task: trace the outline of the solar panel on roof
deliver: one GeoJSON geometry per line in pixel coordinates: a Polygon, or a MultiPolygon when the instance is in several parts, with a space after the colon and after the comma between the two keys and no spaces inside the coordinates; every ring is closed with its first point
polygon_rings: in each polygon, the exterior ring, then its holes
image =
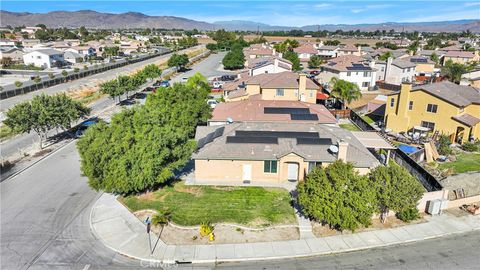
{"type": "Polygon", "coordinates": [[[318,138],[319,134],[316,132],[306,132],[284,131],[252,131],[238,130],[235,132],[235,136],[240,137],[267,137],[288,138],[297,138],[301,137],[306,138],[318,138]]]}
{"type": "Polygon", "coordinates": [[[428,60],[424,58],[413,58],[409,60],[412,62],[415,63],[427,63],[428,60]]]}
{"type": "Polygon", "coordinates": [[[305,120],[314,121],[318,121],[318,118],[317,114],[290,114],[291,120],[305,120]]]}
{"type": "Polygon", "coordinates": [[[209,133],[205,138],[205,144],[207,144],[213,141],[214,139],[214,133],[212,132],[213,133],[209,133]]]}
{"type": "Polygon", "coordinates": [[[352,64],[354,65],[350,67],[346,67],[347,70],[370,70],[372,69],[368,66],[365,66],[361,64],[352,64]]]}
{"type": "Polygon", "coordinates": [[[302,145],[330,145],[332,144],[332,140],[329,138],[297,138],[297,144],[302,145]]]}
{"type": "Polygon", "coordinates": [[[226,141],[227,145],[229,143],[252,143],[271,144],[278,144],[278,138],[276,137],[267,137],[243,136],[227,136],[226,141]]]}
{"type": "Polygon", "coordinates": [[[310,112],[309,108],[302,108],[282,107],[265,107],[264,110],[264,114],[309,114],[310,112]]]}

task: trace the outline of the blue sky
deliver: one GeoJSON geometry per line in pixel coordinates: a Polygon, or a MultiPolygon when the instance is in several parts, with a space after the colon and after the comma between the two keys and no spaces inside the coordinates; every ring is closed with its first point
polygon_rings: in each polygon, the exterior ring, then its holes
{"type": "Polygon", "coordinates": [[[396,22],[414,22],[471,19],[480,19],[480,1],[371,1],[283,1],[279,0],[273,1],[131,1],[73,1],[67,0],[59,1],[55,0],[47,1],[2,1],[0,5],[2,10],[21,12],[46,12],[60,10],[74,11],[85,9],[90,9],[102,12],[117,13],[132,11],[144,13],[148,15],[163,15],[178,16],[198,20],[210,22],[222,20],[246,20],[264,23],[272,25],[297,26],[316,24],[346,24],[396,22]]]}

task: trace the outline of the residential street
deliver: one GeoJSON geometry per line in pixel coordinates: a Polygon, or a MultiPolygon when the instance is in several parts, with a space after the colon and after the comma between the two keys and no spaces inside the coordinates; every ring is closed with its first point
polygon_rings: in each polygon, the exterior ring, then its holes
{"type": "MultiPolygon", "coordinates": [[[[121,256],[110,250],[91,234],[89,223],[90,208],[99,194],[89,188],[85,177],[81,176],[79,166],[79,158],[74,142],[15,177],[1,183],[1,269],[145,269],[147,262],[141,262],[121,256]]],[[[480,233],[465,235],[458,235],[399,246],[314,258],[273,262],[257,262],[220,264],[218,269],[353,269],[386,269],[398,268],[407,269],[473,269],[480,261],[478,254],[480,233]],[[396,254],[392,257],[392,249],[396,254]]],[[[212,269],[211,265],[189,266],[177,267],[181,269],[212,269]]]]}
{"type": "MultiPolygon", "coordinates": [[[[29,99],[43,91],[50,94],[56,93],[62,91],[67,87],[77,87],[83,84],[87,84],[91,80],[106,79],[102,76],[110,76],[114,77],[122,69],[134,70],[133,66],[141,63],[146,64],[149,60],[138,63],[118,69],[112,70],[99,74],[64,84],[52,87],[27,94],[0,101],[0,106],[3,110],[7,110],[9,106],[13,106],[16,102],[20,102],[29,99]]],[[[182,77],[189,77],[193,75],[197,72],[203,73],[205,77],[216,76],[229,73],[220,70],[219,62],[222,60],[225,53],[220,53],[218,54],[213,54],[192,67],[190,71],[183,73],[172,79],[172,81],[176,82],[180,81],[182,77]]],[[[38,136],[33,132],[26,134],[22,134],[0,144],[1,148],[1,157],[8,157],[13,154],[21,152],[26,147],[32,145],[38,145],[38,136]]],[[[106,96],[96,101],[91,104],[93,115],[97,112],[114,105],[116,102],[106,96]]],[[[160,57],[169,57],[167,55],[160,57]]]]}

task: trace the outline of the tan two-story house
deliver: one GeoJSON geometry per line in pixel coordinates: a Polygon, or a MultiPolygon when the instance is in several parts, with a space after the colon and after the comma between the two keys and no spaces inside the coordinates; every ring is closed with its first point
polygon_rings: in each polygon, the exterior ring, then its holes
{"type": "Polygon", "coordinates": [[[244,81],[244,88],[230,92],[225,98],[225,102],[237,101],[247,99],[252,96],[260,95],[261,100],[294,100],[312,103],[316,103],[316,94],[320,87],[316,84],[304,74],[299,74],[288,71],[285,72],[260,74],[249,78],[244,81]]]}

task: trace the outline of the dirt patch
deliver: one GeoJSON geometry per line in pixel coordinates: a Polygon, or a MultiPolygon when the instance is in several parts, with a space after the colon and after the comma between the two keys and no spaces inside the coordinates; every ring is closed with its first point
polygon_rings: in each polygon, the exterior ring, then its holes
{"type": "MultiPolygon", "coordinates": [[[[378,218],[372,219],[372,223],[369,228],[362,227],[356,230],[355,233],[362,232],[370,231],[387,229],[399,227],[407,225],[416,224],[427,222],[424,214],[419,219],[412,221],[409,223],[404,222],[400,220],[394,216],[389,216],[386,223],[382,223],[378,218]]],[[[317,237],[324,237],[336,235],[349,234],[353,232],[346,230],[342,232],[332,229],[327,225],[323,225],[317,222],[312,222],[313,233],[317,237]]]]}
{"type": "Polygon", "coordinates": [[[50,149],[44,149],[35,153],[32,157],[39,157],[51,152],[53,150],[49,148],[50,149]]]}
{"type": "Polygon", "coordinates": [[[189,186],[179,185],[175,185],[174,187],[175,191],[184,193],[188,193],[193,195],[197,197],[202,195],[203,193],[202,188],[200,187],[189,186]]]}
{"type": "MultiPolygon", "coordinates": [[[[240,243],[267,242],[272,241],[299,240],[299,233],[296,227],[267,228],[263,230],[251,230],[243,229],[227,225],[220,224],[214,226],[215,241],[211,242],[207,237],[201,237],[199,233],[199,228],[195,227],[187,228],[181,228],[171,225],[166,225],[163,229],[159,226],[152,226],[152,231],[157,235],[161,234],[161,238],[165,243],[178,245],[183,244],[187,245],[240,243]]],[[[142,221],[145,221],[147,217],[156,214],[156,211],[152,210],[142,210],[134,213],[134,215],[142,221]]],[[[155,239],[151,241],[157,241],[155,239]]]]}
{"type": "Polygon", "coordinates": [[[149,191],[147,192],[146,192],[142,194],[137,196],[138,199],[141,200],[154,200],[155,198],[155,194],[153,192],[149,191]]]}
{"type": "Polygon", "coordinates": [[[232,191],[236,189],[235,187],[229,186],[211,186],[210,188],[214,189],[215,190],[228,191],[232,191]]]}

